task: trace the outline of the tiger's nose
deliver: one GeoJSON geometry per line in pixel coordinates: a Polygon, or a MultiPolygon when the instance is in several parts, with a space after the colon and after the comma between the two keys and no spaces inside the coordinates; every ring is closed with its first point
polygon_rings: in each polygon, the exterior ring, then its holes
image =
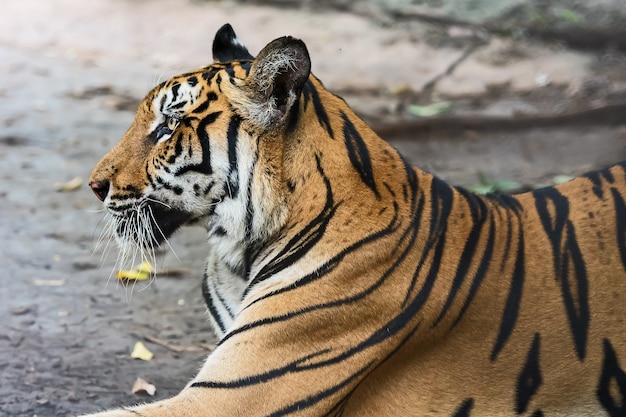
{"type": "Polygon", "coordinates": [[[99,182],[101,181],[94,181],[89,183],[89,185],[92,190],[96,196],[100,201],[104,201],[108,193],[109,189],[109,182],[107,181],[99,182]]]}

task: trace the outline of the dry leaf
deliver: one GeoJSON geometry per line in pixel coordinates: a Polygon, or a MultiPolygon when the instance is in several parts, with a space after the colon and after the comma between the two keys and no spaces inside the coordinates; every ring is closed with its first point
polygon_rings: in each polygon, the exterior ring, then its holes
{"type": "Polygon", "coordinates": [[[132,393],[135,394],[142,394],[144,393],[149,395],[152,396],[156,393],[156,387],[152,384],[149,383],[143,379],[138,377],[134,383],[132,389],[132,393]]]}
{"type": "Polygon", "coordinates": [[[82,182],[83,182],[81,177],[76,177],[64,183],[56,183],[55,186],[56,191],[64,192],[68,192],[77,190],[82,184],[82,182]]]}
{"type": "Polygon", "coordinates": [[[132,358],[139,359],[146,361],[150,361],[153,357],[153,353],[147,349],[143,343],[141,342],[136,342],[136,343],[132,352],[131,355],[132,358]]]}
{"type": "Polygon", "coordinates": [[[130,270],[121,270],[116,272],[116,278],[123,280],[137,280],[137,281],[149,279],[154,272],[154,270],[148,261],[144,261],[139,265],[130,270]]]}

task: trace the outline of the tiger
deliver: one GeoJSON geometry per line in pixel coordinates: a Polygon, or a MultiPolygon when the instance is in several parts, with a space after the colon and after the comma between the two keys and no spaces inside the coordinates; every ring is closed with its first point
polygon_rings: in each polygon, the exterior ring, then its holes
{"type": "Polygon", "coordinates": [[[145,249],[161,244],[183,225],[200,224],[206,229],[209,249],[201,288],[218,341],[194,379],[172,398],[91,415],[100,417],[323,416],[626,416],[626,225],[626,161],[582,176],[565,183],[518,194],[478,195],[413,166],[354,113],[343,99],[327,90],[311,72],[311,60],[304,41],[288,36],[271,41],[254,58],[228,23],[216,32],[212,47],[214,64],[170,78],[147,93],[124,137],[97,163],[90,176],[90,187],[112,217],[118,243],[145,249]]]}

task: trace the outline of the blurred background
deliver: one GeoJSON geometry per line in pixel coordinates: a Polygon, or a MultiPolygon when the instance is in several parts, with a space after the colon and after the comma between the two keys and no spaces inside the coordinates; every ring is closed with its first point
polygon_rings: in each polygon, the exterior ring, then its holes
{"type": "Polygon", "coordinates": [[[102,209],[87,187],[88,174],[99,158],[115,144],[132,121],[137,104],[149,89],[169,76],[211,63],[212,38],[220,26],[229,21],[253,55],[276,36],[291,35],[303,39],[309,48],[314,72],[329,88],[344,97],[361,116],[415,164],[451,182],[481,192],[526,190],[563,180],[626,158],[626,3],[622,0],[317,0],[218,1],[182,0],[24,0],[3,2],[0,25],[0,416],[67,416],[152,399],[130,391],[137,376],[156,386],[155,399],[176,394],[198,369],[214,341],[204,315],[200,283],[206,248],[202,229],[189,228],[175,235],[158,268],[168,270],[154,282],[138,282],[131,288],[120,286],[112,274],[116,249],[108,257],[94,249],[102,228],[102,209]],[[131,350],[139,340],[155,355],[150,361],[131,358],[131,350]]]}

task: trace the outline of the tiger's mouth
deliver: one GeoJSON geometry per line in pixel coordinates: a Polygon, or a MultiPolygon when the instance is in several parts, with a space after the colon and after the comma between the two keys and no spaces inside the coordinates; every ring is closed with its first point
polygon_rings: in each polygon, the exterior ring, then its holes
{"type": "Polygon", "coordinates": [[[133,243],[141,247],[154,247],[158,246],[168,239],[173,233],[186,223],[193,220],[193,215],[185,211],[169,207],[160,202],[152,201],[147,201],[135,208],[127,211],[124,215],[115,215],[115,233],[117,240],[126,243],[133,243]]]}

